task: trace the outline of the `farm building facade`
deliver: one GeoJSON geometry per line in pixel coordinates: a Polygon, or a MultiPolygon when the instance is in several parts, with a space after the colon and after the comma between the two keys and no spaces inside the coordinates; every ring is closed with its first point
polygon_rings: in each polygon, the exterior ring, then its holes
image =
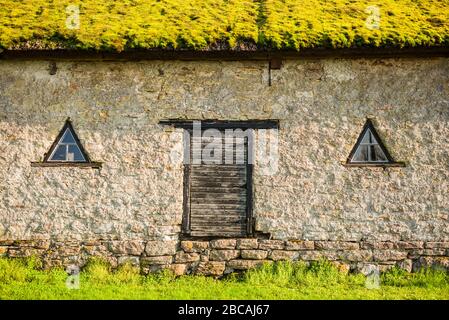
{"type": "Polygon", "coordinates": [[[40,256],[47,266],[85,264],[90,257],[97,256],[117,265],[128,262],[139,266],[146,272],[169,268],[178,274],[191,273],[217,275],[253,267],[265,262],[288,260],[314,261],[324,258],[360,271],[373,264],[386,268],[396,265],[411,271],[423,266],[449,266],[449,92],[448,26],[446,22],[441,42],[400,49],[394,42],[390,48],[365,45],[339,49],[314,46],[296,51],[291,48],[260,49],[256,41],[253,47],[206,50],[189,49],[143,49],[112,52],[99,48],[50,48],[53,38],[27,41],[1,38],[0,67],[0,254],[11,257],[40,256]]]}

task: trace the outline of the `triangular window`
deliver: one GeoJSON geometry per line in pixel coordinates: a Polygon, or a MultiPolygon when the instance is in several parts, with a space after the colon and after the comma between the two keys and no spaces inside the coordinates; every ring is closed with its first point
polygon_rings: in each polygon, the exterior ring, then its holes
{"type": "Polygon", "coordinates": [[[86,163],[90,162],[90,160],[74,130],[70,120],[67,120],[63,128],[47,154],[44,159],[44,162],[65,162],[82,163],[86,163]]]}
{"type": "Polygon", "coordinates": [[[395,162],[388,152],[383,144],[372,123],[372,122],[368,119],[359,137],[348,158],[347,163],[353,164],[362,163],[377,163],[381,164],[388,163],[395,163],[395,162]]]}

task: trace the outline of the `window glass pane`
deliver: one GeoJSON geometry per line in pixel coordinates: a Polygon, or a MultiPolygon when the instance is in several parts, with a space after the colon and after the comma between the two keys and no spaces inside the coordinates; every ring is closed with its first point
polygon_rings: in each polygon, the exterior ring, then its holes
{"type": "Polygon", "coordinates": [[[70,130],[68,128],[65,132],[63,137],[61,141],[63,143],[75,143],[75,140],[70,130]]]}
{"type": "Polygon", "coordinates": [[[352,160],[352,161],[361,162],[367,162],[368,160],[368,145],[360,145],[355,154],[352,160]]]}
{"type": "Polygon", "coordinates": [[[365,133],[362,139],[361,143],[366,144],[370,143],[370,137],[371,133],[369,129],[365,132],[365,133]]]}
{"type": "Polygon", "coordinates": [[[50,160],[53,161],[65,161],[66,159],[66,145],[59,145],[56,149],[52,156],[50,160]]]}
{"type": "Polygon", "coordinates": [[[69,145],[68,148],[67,161],[85,161],[85,159],[82,154],[81,151],[77,145],[69,145]]]}
{"type": "Polygon", "coordinates": [[[372,145],[371,158],[372,156],[372,161],[381,161],[385,162],[389,160],[387,158],[386,156],[382,150],[379,145],[374,145],[373,147],[372,145]]]}

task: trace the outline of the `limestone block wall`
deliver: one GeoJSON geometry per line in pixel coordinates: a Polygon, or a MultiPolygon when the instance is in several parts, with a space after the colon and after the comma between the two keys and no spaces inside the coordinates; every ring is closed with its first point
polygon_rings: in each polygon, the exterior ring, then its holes
{"type": "MultiPolygon", "coordinates": [[[[143,265],[171,265],[190,252],[184,250],[180,241],[182,217],[182,131],[157,125],[160,120],[173,118],[238,120],[257,119],[280,119],[278,171],[268,177],[256,163],[254,175],[254,211],[256,230],[270,235],[272,241],[309,241],[315,245],[309,251],[324,255],[317,243],[355,243],[361,251],[363,243],[418,243],[423,244],[387,261],[417,260],[429,253],[431,257],[444,259],[448,255],[446,246],[437,252],[426,243],[447,243],[449,237],[449,58],[343,59],[322,59],[286,60],[280,70],[272,70],[272,85],[268,86],[267,63],[262,61],[154,61],[129,62],[95,61],[56,61],[57,74],[50,74],[48,61],[0,60],[0,254],[16,255],[43,254],[51,261],[83,260],[84,255],[103,255],[123,263],[128,255],[143,265]],[[31,162],[42,160],[68,116],[92,160],[103,162],[102,169],[76,168],[31,168],[31,162]],[[353,146],[368,116],[372,119],[384,143],[395,159],[407,163],[405,168],[350,168],[342,166],[353,146]],[[152,241],[174,244],[169,258],[151,258],[144,248],[152,241]],[[58,253],[50,260],[45,252],[59,246],[75,250],[69,254],[58,253]]],[[[262,260],[271,259],[273,252],[252,252],[262,260]]],[[[302,254],[278,253],[286,258],[305,259],[302,254]]],[[[242,250],[232,260],[250,260],[242,250]]],[[[375,262],[374,253],[368,254],[368,261],[375,262]]],[[[346,252],[346,244],[336,251],[346,252]]],[[[346,260],[337,254],[336,260],[346,260]]]]}

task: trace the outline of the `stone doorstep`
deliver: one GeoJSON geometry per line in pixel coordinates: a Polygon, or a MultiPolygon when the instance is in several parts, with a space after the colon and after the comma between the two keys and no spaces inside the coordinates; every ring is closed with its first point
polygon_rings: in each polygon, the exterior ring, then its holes
{"type": "Polygon", "coordinates": [[[236,248],[237,240],[235,239],[218,239],[216,240],[211,240],[210,243],[210,247],[213,249],[234,249],[236,248]]]}
{"type": "Polygon", "coordinates": [[[237,242],[237,249],[257,249],[258,247],[258,239],[238,239],[237,242]]]}
{"type": "Polygon", "coordinates": [[[280,250],[284,249],[285,245],[284,241],[282,240],[260,240],[259,243],[258,249],[265,250],[275,249],[276,250],[280,250]]]}
{"type": "Polygon", "coordinates": [[[203,251],[208,249],[209,247],[209,242],[207,241],[181,241],[181,248],[184,252],[188,253],[197,252],[203,252],[203,251]]]}

